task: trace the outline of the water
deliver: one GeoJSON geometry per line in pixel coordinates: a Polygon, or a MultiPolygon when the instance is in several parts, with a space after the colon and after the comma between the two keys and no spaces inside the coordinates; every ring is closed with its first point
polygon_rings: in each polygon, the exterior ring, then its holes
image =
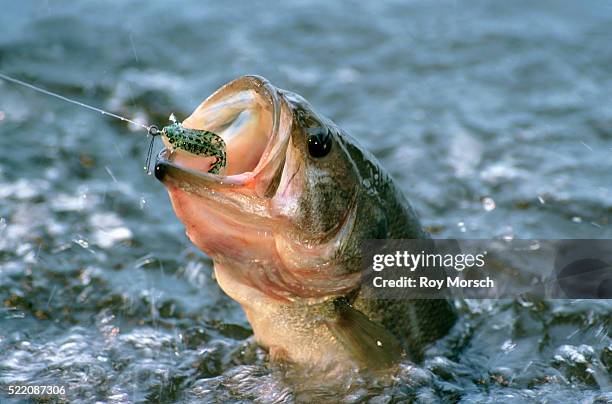
{"type": "MultiPolygon", "coordinates": [[[[435,237],[610,238],[612,147],[612,6],[606,2],[384,2],[310,2],[239,4],[184,2],[112,1],[101,3],[57,1],[20,1],[0,12],[0,70],[146,123],[165,123],[171,111],[181,120],[214,89],[241,74],[259,73],[280,87],[295,90],[371,149],[395,176],[435,237]]],[[[265,353],[254,344],[241,308],[219,291],[210,271],[211,261],[190,245],[172,211],[163,186],[141,170],[147,145],[142,130],[0,81],[0,359],[0,383],[66,384],[71,402],[216,401],[229,399],[288,402],[301,398],[275,368],[268,368],[265,353]]],[[[605,402],[612,399],[611,301],[532,301],[458,302],[461,325],[429,351],[421,365],[405,363],[392,385],[356,381],[343,398],[348,402],[402,400],[482,402],[489,401],[605,402]]]]}

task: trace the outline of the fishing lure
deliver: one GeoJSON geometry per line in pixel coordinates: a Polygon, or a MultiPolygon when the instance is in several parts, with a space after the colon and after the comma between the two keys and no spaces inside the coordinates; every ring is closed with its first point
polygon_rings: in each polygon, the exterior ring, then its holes
{"type": "Polygon", "coordinates": [[[223,139],[218,135],[210,131],[186,128],[171,115],[170,119],[173,123],[165,127],[161,130],[161,134],[167,138],[169,143],[175,148],[180,149],[199,156],[210,157],[214,157],[215,161],[209,168],[208,173],[217,174],[226,166],[226,145],[223,139]]]}
{"type": "Polygon", "coordinates": [[[184,150],[196,155],[208,157],[215,157],[216,159],[207,172],[217,174],[226,166],[226,161],[225,142],[221,137],[210,131],[185,128],[182,124],[177,122],[173,114],[169,119],[174,123],[165,127],[160,131],[156,125],[145,125],[141,123],[119,115],[78,101],[47,90],[37,86],[6,75],[0,72],[0,78],[9,82],[23,86],[33,90],[100,113],[132,124],[146,130],[151,137],[144,169],[150,174],[150,164],[155,138],[160,135],[166,136],[169,142],[173,147],[184,150]]]}

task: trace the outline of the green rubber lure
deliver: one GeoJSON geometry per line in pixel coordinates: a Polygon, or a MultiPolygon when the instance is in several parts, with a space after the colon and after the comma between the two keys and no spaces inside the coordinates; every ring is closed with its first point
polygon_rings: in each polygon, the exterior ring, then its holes
{"type": "Polygon", "coordinates": [[[180,123],[175,122],[165,127],[161,130],[161,134],[165,136],[173,147],[183,150],[198,156],[213,157],[216,159],[209,169],[207,173],[218,174],[226,165],[226,145],[223,139],[218,135],[209,131],[186,128],[180,123]]]}

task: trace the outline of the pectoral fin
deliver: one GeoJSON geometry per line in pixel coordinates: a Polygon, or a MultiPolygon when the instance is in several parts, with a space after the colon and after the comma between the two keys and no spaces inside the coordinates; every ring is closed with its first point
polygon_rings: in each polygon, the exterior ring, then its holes
{"type": "Polygon", "coordinates": [[[383,327],[373,322],[362,313],[351,306],[344,299],[334,302],[338,317],[334,320],[325,320],[326,325],[337,340],[365,367],[372,370],[386,368],[398,362],[402,359],[404,352],[401,346],[395,337],[383,327]]]}

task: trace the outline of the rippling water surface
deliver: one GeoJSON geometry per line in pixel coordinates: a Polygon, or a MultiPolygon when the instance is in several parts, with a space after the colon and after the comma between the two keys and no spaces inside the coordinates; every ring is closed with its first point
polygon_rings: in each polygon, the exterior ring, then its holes
{"type": "MultiPolygon", "coordinates": [[[[0,11],[0,70],[68,95],[147,122],[164,123],[171,111],[183,118],[219,85],[247,72],[261,74],[280,87],[295,90],[371,149],[394,175],[435,237],[612,238],[612,6],[607,2],[387,2],[256,2],[252,4],[143,1],[73,2],[52,0],[11,2],[0,11]]],[[[143,133],[99,115],[0,81],[0,342],[0,383],[66,384],[70,402],[198,402],[234,399],[287,402],[302,398],[267,361],[265,352],[256,347],[241,309],[221,292],[210,274],[211,261],[189,244],[169,205],[165,189],[142,171],[146,143],[143,133]]],[[[520,301],[458,302],[462,324],[430,350],[422,364],[404,363],[395,381],[386,387],[356,380],[343,396],[347,402],[403,400],[481,402],[490,401],[609,402],[612,398],[611,301],[520,301]]]]}

